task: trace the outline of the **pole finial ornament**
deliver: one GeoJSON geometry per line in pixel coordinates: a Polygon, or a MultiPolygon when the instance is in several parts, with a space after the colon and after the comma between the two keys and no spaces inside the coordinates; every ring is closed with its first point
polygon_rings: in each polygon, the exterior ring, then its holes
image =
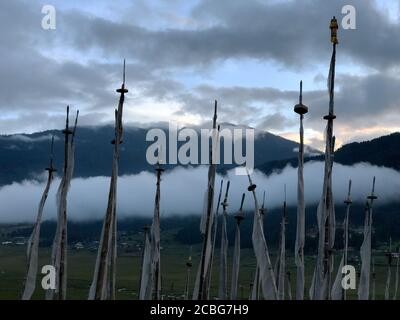
{"type": "Polygon", "coordinates": [[[330,24],[331,36],[331,42],[334,44],[338,44],[338,42],[337,31],[339,27],[338,24],[336,17],[334,16],[331,20],[330,24]]]}
{"type": "Polygon", "coordinates": [[[301,80],[300,82],[300,90],[299,99],[299,103],[294,106],[294,112],[300,114],[298,115],[303,115],[307,113],[308,111],[308,107],[302,103],[302,92],[303,84],[301,80]]]}
{"type": "Polygon", "coordinates": [[[123,65],[123,72],[122,76],[123,80],[122,83],[121,88],[119,88],[115,91],[122,94],[124,94],[128,92],[128,89],[125,88],[125,79],[126,75],[125,77],[126,71],[125,73],[126,66],[126,62],[124,58],[123,65]]]}

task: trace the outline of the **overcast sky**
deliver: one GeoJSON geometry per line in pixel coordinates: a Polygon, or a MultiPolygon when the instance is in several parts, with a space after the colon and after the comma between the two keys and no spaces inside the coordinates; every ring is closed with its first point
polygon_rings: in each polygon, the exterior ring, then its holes
{"type": "Polygon", "coordinates": [[[354,5],[357,15],[356,30],[339,30],[339,42],[337,60],[337,82],[335,131],[339,144],[356,140],[363,140],[400,130],[400,12],[398,0],[377,1],[373,0],[303,0],[299,1],[281,0],[250,1],[222,0],[158,0],[71,1],[1,0],[0,6],[0,133],[30,132],[62,127],[66,104],[81,110],[81,125],[95,125],[112,121],[117,100],[116,88],[121,84],[122,59],[127,58],[127,86],[130,90],[126,100],[125,122],[146,124],[160,121],[173,120],[183,124],[199,124],[210,120],[214,98],[220,103],[219,121],[245,124],[296,140],[298,116],[293,113],[293,105],[298,102],[298,81],[304,80],[304,102],[311,109],[306,118],[306,142],[321,149],[325,122],[321,119],[328,109],[326,82],[331,51],[329,22],[333,14],[342,19],[341,8],[347,4],[354,5]],[[57,11],[56,30],[41,29],[42,7],[45,3],[53,5],[57,11]]]}

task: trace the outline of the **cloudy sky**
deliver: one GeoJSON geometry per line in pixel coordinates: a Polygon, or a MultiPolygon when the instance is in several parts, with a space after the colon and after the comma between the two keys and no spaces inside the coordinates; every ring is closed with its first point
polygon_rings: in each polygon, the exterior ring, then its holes
{"type": "Polygon", "coordinates": [[[127,85],[130,90],[126,102],[125,122],[147,125],[161,121],[173,120],[183,124],[200,124],[210,119],[214,98],[220,103],[219,121],[249,125],[293,139],[297,138],[297,117],[293,112],[293,106],[298,100],[298,81],[304,80],[304,102],[311,109],[306,119],[306,142],[320,148],[325,124],[321,119],[329,107],[326,85],[331,49],[328,26],[331,16],[336,15],[340,22],[343,16],[341,10],[344,5],[351,4],[356,8],[356,30],[339,30],[339,44],[337,58],[337,83],[335,131],[339,144],[356,140],[363,140],[400,130],[400,9],[398,0],[337,0],[333,1],[317,0],[241,0],[157,0],[72,1],[2,0],[0,6],[0,133],[30,132],[62,127],[66,104],[81,110],[81,125],[94,125],[112,122],[117,99],[116,89],[121,83],[122,58],[127,58],[127,85]],[[42,30],[42,5],[52,4],[56,9],[56,30],[42,30]]]}

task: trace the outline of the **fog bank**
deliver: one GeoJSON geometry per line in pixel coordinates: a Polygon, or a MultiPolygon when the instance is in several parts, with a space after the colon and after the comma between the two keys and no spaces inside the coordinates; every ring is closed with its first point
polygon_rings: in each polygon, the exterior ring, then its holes
{"type": "MultiPolygon", "coordinates": [[[[334,165],[333,178],[334,198],[336,203],[342,204],[347,192],[348,179],[353,179],[352,196],[354,201],[363,202],[371,189],[372,178],[376,175],[376,191],[378,198],[377,205],[400,199],[400,173],[392,169],[360,163],[353,166],[334,165]]],[[[198,214],[202,213],[204,194],[207,183],[207,166],[202,166],[195,168],[179,167],[163,174],[161,186],[161,215],[183,215],[198,214]]],[[[68,218],[77,221],[103,219],[106,209],[110,177],[94,177],[92,178],[77,178],[73,179],[68,199],[68,218]]],[[[156,175],[147,171],[140,174],[120,177],[118,181],[117,201],[119,217],[140,216],[149,216],[153,215],[156,175]]],[[[0,201],[2,208],[0,216],[0,223],[31,222],[35,220],[38,205],[44,186],[44,182],[25,181],[5,186],[0,189],[0,201]]],[[[262,191],[266,191],[266,204],[269,209],[282,205],[284,185],[287,184],[287,199],[288,205],[296,205],[297,175],[297,169],[288,166],[279,173],[274,173],[268,176],[256,170],[251,176],[257,186],[256,190],[261,203],[262,191]]],[[[225,176],[218,175],[216,181],[216,198],[218,194],[220,179],[232,181],[229,196],[230,212],[237,210],[239,206],[242,192],[246,192],[245,209],[251,210],[254,202],[247,191],[248,181],[247,176],[237,176],[233,170],[225,176]]],[[[324,165],[323,162],[307,162],[304,169],[305,181],[305,198],[307,204],[318,203],[321,194],[324,165]]],[[[61,179],[55,178],[44,211],[44,220],[54,219],[56,214],[55,194],[61,179]]]]}

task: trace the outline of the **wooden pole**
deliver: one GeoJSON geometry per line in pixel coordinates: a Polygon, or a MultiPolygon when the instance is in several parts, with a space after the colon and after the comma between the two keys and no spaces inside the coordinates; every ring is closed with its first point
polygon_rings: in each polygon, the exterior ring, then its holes
{"type": "MultiPolygon", "coordinates": [[[[207,202],[206,221],[205,232],[203,242],[202,254],[201,258],[200,267],[200,275],[199,290],[198,294],[197,299],[204,300],[208,298],[207,277],[208,270],[208,265],[206,266],[207,251],[211,245],[210,229],[212,216],[214,196],[214,188],[216,169],[216,163],[213,162],[215,155],[213,152],[212,148],[210,148],[210,163],[208,175],[207,202]]],[[[216,129],[217,111],[217,101],[215,101],[214,109],[213,126],[214,131],[216,129]]]]}
{"type": "Polygon", "coordinates": [[[97,256],[95,269],[92,283],[89,294],[89,299],[101,300],[115,298],[115,292],[116,290],[115,283],[117,248],[117,239],[116,232],[117,228],[116,205],[117,180],[118,176],[118,165],[120,154],[120,145],[122,142],[122,136],[123,130],[122,121],[123,107],[125,95],[128,91],[125,87],[125,61],[124,59],[123,76],[123,81],[120,89],[116,90],[120,95],[118,107],[115,111],[115,137],[111,142],[114,146],[112,170],[110,184],[107,208],[103,224],[103,228],[97,256]]]}
{"type": "Polygon", "coordinates": [[[38,254],[40,235],[40,230],[42,218],[43,211],[53,179],[56,170],[53,165],[53,157],[54,135],[51,140],[50,161],[49,166],[45,169],[48,173],[47,182],[40,201],[36,221],[32,233],[28,242],[27,255],[27,269],[26,278],[24,282],[24,289],[22,295],[22,300],[30,300],[34,292],[36,285],[37,274],[38,264],[38,254]]]}

